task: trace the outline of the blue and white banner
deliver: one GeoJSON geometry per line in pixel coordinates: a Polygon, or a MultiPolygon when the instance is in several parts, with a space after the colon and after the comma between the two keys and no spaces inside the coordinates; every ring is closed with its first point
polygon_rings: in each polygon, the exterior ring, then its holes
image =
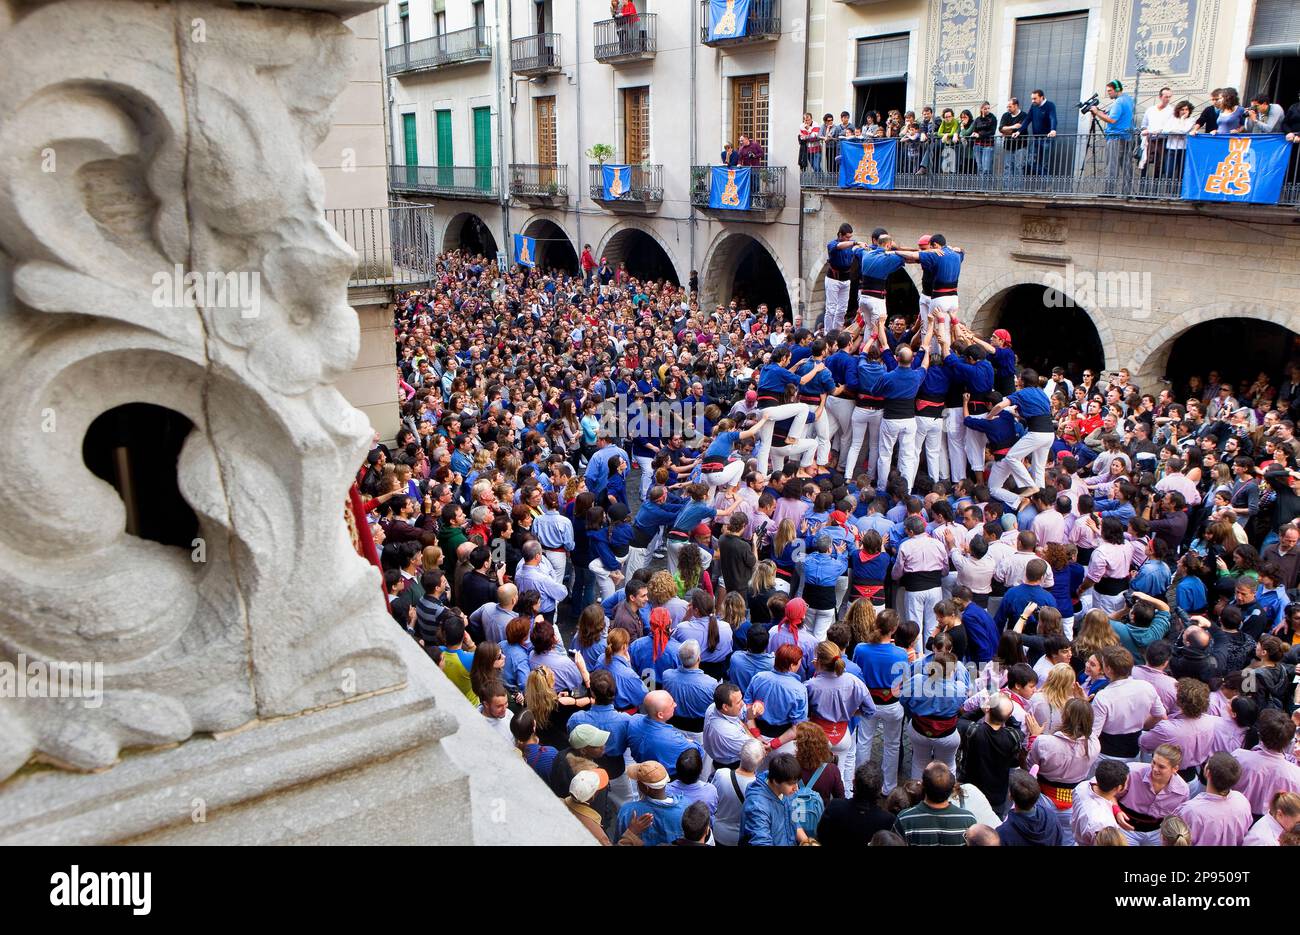
{"type": "Polygon", "coordinates": [[[629,165],[621,165],[603,164],[602,169],[602,199],[607,200],[617,200],[621,198],[631,189],[631,169],[629,165]]]}
{"type": "Polygon", "coordinates": [[[1186,154],[1181,197],[1186,200],[1246,203],[1278,203],[1289,163],[1292,144],[1282,134],[1257,134],[1207,135],[1196,134],[1186,137],[1186,154]]]}
{"type": "Polygon", "coordinates": [[[536,244],[535,239],[521,234],[514,234],[514,260],[517,265],[535,268],[536,244]]]}
{"type": "Polygon", "coordinates": [[[839,146],[840,159],[839,176],[839,187],[844,188],[875,190],[893,190],[895,181],[897,138],[883,139],[841,140],[839,146]]]}
{"type": "Polygon", "coordinates": [[[746,35],[746,28],[751,0],[710,0],[709,9],[708,35],[710,41],[740,38],[746,35]]]}
{"type": "Polygon", "coordinates": [[[751,205],[751,167],[740,167],[714,166],[710,168],[709,207],[714,208],[737,210],[749,210],[751,205]]]}

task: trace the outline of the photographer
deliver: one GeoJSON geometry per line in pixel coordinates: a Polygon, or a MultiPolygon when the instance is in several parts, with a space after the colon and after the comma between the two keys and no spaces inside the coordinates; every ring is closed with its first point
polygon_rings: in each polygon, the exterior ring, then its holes
{"type": "Polygon", "coordinates": [[[1105,93],[1112,103],[1107,111],[1094,104],[1086,111],[1106,125],[1104,132],[1106,145],[1106,194],[1118,194],[1122,189],[1117,188],[1121,179],[1127,179],[1129,171],[1129,162],[1133,149],[1132,128],[1134,109],[1133,97],[1123,92],[1123,84],[1117,79],[1113,79],[1105,86],[1105,93]]]}

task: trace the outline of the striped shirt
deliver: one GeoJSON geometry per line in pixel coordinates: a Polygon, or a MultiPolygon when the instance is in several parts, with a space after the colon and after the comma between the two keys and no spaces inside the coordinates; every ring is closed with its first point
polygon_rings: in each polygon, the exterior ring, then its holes
{"type": "Polygon", "coordinates": [[[896,822],[897,831],[907,842],[909,846],[965,846],[964,834],[969,827],[977,823],[973,813],[963,808],[950,804],[943,808],[936,808],[923,801],[918,804],[899,813],[896,822]]]}

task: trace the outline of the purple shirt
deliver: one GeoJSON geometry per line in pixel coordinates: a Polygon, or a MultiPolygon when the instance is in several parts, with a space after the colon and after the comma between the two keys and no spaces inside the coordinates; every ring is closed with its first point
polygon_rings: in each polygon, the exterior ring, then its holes
{"type": "Polygon", "coordinates": [[[1252,826],[1253,820],[1250,803],[1241,793],[1234,790],[1223,796],[1208,792],[1191,799],[1175,812],[1188,825],[1193,846],[1239,846],[1252,826]]]}
{"type": "Polygon", "coordinates": [[[1086,579],[1094,583],[1104,578],[1128,578],[1129,574],[1131,553],[1129,543],[1115,544],[1102,541],[1096,547],[1089,562],[1086,573],[1086,579]]]}
{"type": "Polygon", "coordinates": [[[1168,713],[1172,714],[1178,710],[1176,698],[1176,692],[1177,680],[1163,671],[1146,665],[1137,665],[1132,672],[1132,678],[1151,684],[1155,690],[1158,697],[1168,713]]]}
{"type": "Polygon", "coordinates": [[[1154,688],[1149,683],[1131,678],[1126,678],[1112,682],[1096,695],[1093,703],[1094,717],[1093,737],[1098,737],[1103,733],[1114,735],[1130,734],[1144,729],[1148,717],[1165,718],[1167,713],[1154,688]]]}
{"type": "Polygon", "coordinates": [[[948,567],[948,553],[945,545],[928,536],[912,536],[900,543],[892,575],[895,580],[900,579],[904,574],[914,572],[946,572],[948,567]]]}
{"type": "Polygon", "coordinates": [[[1038,776],[1059,785],[1070,785],[1080,783],[1088,777],[1099,754],[1100,743],[1092,737],[1074,740],[1059,732],[1051,734],[1041,734],[1029,747],[1028,764],[1038,766],[1038,776]]]}
{"type": "Polygon", "coordinates": [[[1075,842],[1081,846],[1090,846],[1099,831],[1107,827],[1118,827],[1111,802],[1100,795],[1095,791],[1091,780],[1085,779],[1074,788],[1072,809],[1071,828],[1075,842]]]}
{"type": "Polygon", "coordinates": [[[1241,793],[1249,802],[1253,814],[1266,815],[1274,795],[1279,792],[1300,792],[1300,767],[1287,761],[1282,753],[1276,753],[1260,745],[1250,750],[1239,749],[1232,753],[1241,765],[1241,777],[1233,789],[1241,793]]]}
{"type": "Polygon", "coordinates": [[[1156,819],[1161,819],[1175,813],[1188,799],[1189,789],[1187,784],[1177,773],[1173,774],[1164,788],[1158,792],[1153,788],[1150,777],[1151,763],[1132,763],[1130,767],[1128,786],[1120,800],[1123,805],[1134,813],[1156,819]]]}
{"type": "Polygon", "coordinates": [[[1163,720],[1142,734],[1139,745],[1143,751],[1150,752],[1163,743],[1169,743],[1179,747],[1182,753],[1181,768],[1185,769],[1202,766],[1211,755],[1219,750],[1218,744],[1220,719],[1207,715],[1194,718],[1177,717],[1163,720]]]}
{"type": "Polygon", "coordinates": [[[845,723],[858,714],[870,717],[875,714],[875,706],[865,685],[858,677],[848,673],[837,676],[821,671],[806,683],[810,716],[814,715],[832,723],[845,723]]]}
{"type": "Polygon", "coordinates": [[[1055,543],[1065,544],[1067,535],[1067,527],[1065,517],[1053,508],[1039,513],[1031,523],[1031,531],[1035,534],[1040,545],[1055,543]]]}

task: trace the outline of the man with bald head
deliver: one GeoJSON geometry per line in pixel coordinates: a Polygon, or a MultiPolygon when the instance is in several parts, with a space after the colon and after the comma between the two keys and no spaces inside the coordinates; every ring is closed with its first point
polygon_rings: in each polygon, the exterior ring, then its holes
{"type": "Polygon", "coordinates": [[[628,734],[628,744],[634,758],[639,762],[652,760],[664,764],[674,779],[678,757],[687,749],[694,748],[704,757],[703,747],[692,740],[683,732],[669,723],[676,713],[676,703],[667,690],[658,689],[647,693],[641,707],[641,712],[633,717],[628,734]]]}

